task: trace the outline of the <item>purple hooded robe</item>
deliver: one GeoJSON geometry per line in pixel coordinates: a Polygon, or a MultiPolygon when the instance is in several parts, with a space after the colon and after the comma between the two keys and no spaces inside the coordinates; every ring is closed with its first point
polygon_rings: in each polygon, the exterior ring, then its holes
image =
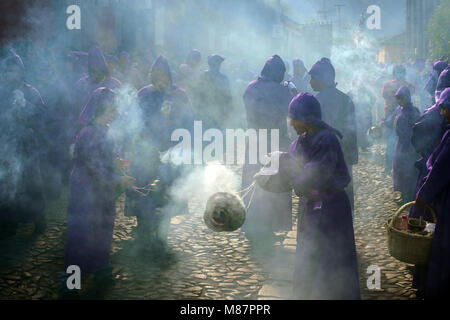
{"type": "Polygon", "coordinates": [[[94,121],[95,110],[102,105],[113,103],[115,94],[107,88],[99,88],[92,94],[85,110],[90,110],[88,114],[92,115],[87,124],[80,132],[76,138],[75,147],[74,164],[70,178],[69,201],[67,215],[67,229],[65,253],[65,266],[76,265],[80,267],[82,273],[94,273],[100,270],[108,264],[115,218],[115,187],[120,181],[120,176],[115,173],[114,166],[114,143],[110,137],[107,126],[101,126],[94,121]]]}
{"type": "Polygon", "coordinates": [[[36,222],[43,217],[45,206],[44,196],[42,191],[43,185],[40,169],[41,156],[43,145],[48,137],[45,131],[45,126],[41,119],[46,112],[46,107],[38,91],[33,87],[25,82],[25,69],[21,58],[13,52],[1,63],[2,74],[8,65],[17,65],[21,72],[21,81],[13,84],[4,82],[0,83],[0,96],[2,100],[2,114],[0,118],[0,125],[1,129],[0,140],[0,221],[13,223],[22,222],[36,222]]]}
{"type": "Polygon", "coordinates": [[[436,61],[433,65],[433,69],[429,79],[426,85],[425,84],[425,89],[431,96],[431,100],[433,104],[436,102],[439,97],[435,96],[436,87],[437,89],[438,80],[442,71],[448,67],[448,64],[444,61],[436,61]]]}
{"type": "MultiPolygon", "coordinates": [[[[434,104],[434,105],[424,111],[424,112],[413,127],[411,141],[416,151],[421,157],[416,163],[415,165],[419,172],[416,182],[415,193],[416,193],[422,184],[424,178],[427,173],[426,161],[439,143],[440,142],[445,131],[445,123],[444,119],[440,114],[440,108],[438,104],[434,104]]],[[[450,68],[446,68],[441,74],[438,80],[438,85],[436,89],[441,92],[446,88],[450,87],[450,68]]],[[[432,217],[428,210],[421,208],[411,207],[410,217],[417,218],[422,215],[426,221],[431,221],[432,217]]]]}
{"type": "MultiPolygon", "coordinates": [[[[440,143],[431,155],[427,162],[427,174],[416,196],[424,203],[430,204],[435,208],[437,216],[437,221],[433,238],[431,257],[428,267],[428,275],[426,285],[426,293],[425,298],[430,299],[450,299],[450,192],[450,125],[447,124],[445,133],[440,143]]],[[[439,105],[450,110],[450,88],[447,88],[441,95],[438,101],[439,105]]]]}
{"type": "Polygon", "coordinates": [[[393,166],[393,176],[394,190],[402,192],[403,201],[408,202],[412,201],[414,196],[414,188],[418,172],[415,167],[415,163],[418,157],[411,142],[412,130],[415,123],[420,116],[420,111],[412,105],[410,91],[407,86],[403,86],[396,92],[395,97],[401,97],[410,102],[404,107],[398,106],[394,113],[385,122],[386,126],[394,129],[397,135],[397,141],[395,147],[393,166]]]}
{"type": "Polygon", "coordinates": [[[144,120],[145,126],[152,128],[155,139],[159,143],[158,148],[160,151],[164,151],[175,145],[171,140],[171,134],[174,129],[183,128],[190,130],[193,126],[193,112],[191,103],[185,91],[174,84],[172,78],[170,67],[166,58],[160,55],[154,62],[152,66],[152,71],[156,70],[165,74],[170,79],[170,89],[163,91],[157,89],[153,84],[146,86],[139,90],[138,95],[139,102],[145,118],[144,120]],[[168,116],[164,116],[162,108],[169,107],[168,116]]]}
{"type": "MultiPolygon", "coordinates": [[[[341,132],[343,136],[341,143],[346,163],[351,177],[353,176],[352,171],[352,166],[358,163],[358,156],[357,135],[356,124],[355,107],[350,97],[336,88],[335,77],[335,70],[329,59],[323,58],[311,68],[309,73],[312,77],[317,79],[324,83],[326,87],[317,93],[316,97],[320,104],[324,121],[341,132]]],[[[345,190],[347,191],[353,208],[354,202],[354,196],[353,183],[352,180],[345,190]]]]}
{"type": "Polygon", "coordinates": [[[80,79],[75,85],[74,94],[72,98],[72,105],[70,118],[72,124],[78,124],[73,126],[72,131],[74,136],[87,120],[80,116],[87,103],[93,91],[101,87],[105,87],[111,89],[115,89],[121,86],[120,81],[110,76],[106,61],[101,51],[97,46],[93,46],[90,50],[88,56],[88,68],[90,72],[95,68],[103,78],[100,82],[95,82],[90,74],[87,75],[80,79]]]}
{"type": "MultiPolygon", "coordinates": [[[[267,152],[286,151],[290,142],[287,136],[287,110],[292,97],[290,90],[281,84],[286,71],[283,60],[276,54],[266,62],[259,78],[248,85],[243,97],[246,110],[248,128],[268,130],[267,152]],[[270,129],[278,129],[280,141],[279,150],[271,150],[270,129]]],[[[292,226],[292,207],[291,192],[276,194],[267,192],[256,186],[256,190],[251,204],[248,210],[245,223],[241,229],[249,236],[263,237],[269,232],[284,230],[290,230],[292,226]]],[[[253,177],[262,167],[258,164],[249,164],[249,146],[247,140],[246,149],[246,162],[243,167],[242,180],[242,187],[246,189],[253,181],[253,177]]],[[[244,200],[248,206],[249,197],[244,200]]]]}
{"type": "Polygon", "coordinates": [[[351,209],[349,199],[344,189],[349,183],[351,179],[346,165],[338,137],[343,138],[339,132],[321,120],[320,104],[313,96],[307,93],[303,93],[296,96],[292,101],[289,107],[289,117],[317,127],[311,135],[304,134],[300,136],[292,144],[288,153],[295,159],[301,168],[299,172],[290,172],[290,182],[297,195],[306,197],[306,202],[302,210],[303,214],[299,218],[296,259],[294,278],[294,293],[296,299],[360,299],[360,292],[357,259],[351,209]]]}

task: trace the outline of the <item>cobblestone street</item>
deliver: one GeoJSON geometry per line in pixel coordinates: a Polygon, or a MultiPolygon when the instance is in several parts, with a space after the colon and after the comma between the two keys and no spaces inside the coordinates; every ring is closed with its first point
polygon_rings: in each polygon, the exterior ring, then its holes
{"type": "MultiPolygon", "coordinates": [[[[117,204],[117,217],[111,258],[115,280],[114,286],[105,298],[110,299],[290,299],[296,243],[296,229],[277,234],[279,239],[271,250],[271,254],[263,260],[254,254],[248,241],[240,230],[229,233],[214,233],[207,228],[203,221],[203,204],[193,198],[189,206],[189,214],[172,218],[169,233],[169,245],[176,256],[176,262],[165,267],[155,265],[135,252],[134,247],[133,230],[136,224],[136,219],[123,216],[124,198],[117,204]]],[[[411,287],[412,276],[409,266],[398,261],[388,254],[384,224],[398,207],[390,178],[383,173],[383,155],[381,146],[373,146],[370,153],[360,155],[360,162],[354,169],[356,195],[354,224],[358,256],[362,299],[415,299],[415,291],[411,287]],[[381,268],[381,290],[367,290],[367,268],[371,264],[381,268]]],[[[66,199],[61,199],[58,203],[54,203],[47,209],[48,229],[43,235],[31,236],[33,226],[21,225],[15,237],[0,242],[4,256],[0,258],[0,299],[58,299],[59,277],[63,271],[66,199]]],[[[297,212],[298,198],[294,197],[294,212],[297,212]]]]}

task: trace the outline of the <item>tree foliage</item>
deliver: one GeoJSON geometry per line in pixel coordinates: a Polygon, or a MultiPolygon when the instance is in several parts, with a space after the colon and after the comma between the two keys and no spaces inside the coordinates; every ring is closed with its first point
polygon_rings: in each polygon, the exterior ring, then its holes
{"type": "Polygon", "coordinates": [[[436,8],[429,21],[426,32],[430,42],[430,53],[432,58],[439,58],[443,56],[450,56],[450,0],[441,0],[440,5],[436,8]]]}

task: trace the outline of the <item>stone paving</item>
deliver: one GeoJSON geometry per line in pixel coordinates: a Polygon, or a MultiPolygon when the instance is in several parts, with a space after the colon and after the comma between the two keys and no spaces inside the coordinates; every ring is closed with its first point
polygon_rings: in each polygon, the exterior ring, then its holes
{"type": "MultiPolygon", "coordinates": [[[[133,230],[136,225],[136,219],[123,216],[124,199],[120,198],[117,205],[117,215],[111,257],[115,282],[105,299],[238,299],[248,300],[265,299],[291,299],[293,270],[296,244],[296,217],[293,215],[294,231],[277,233],[278,239],[263,258],[255,254],[244,234],[239,230],[229,233],[213,233],[203,223],[203,204],[193,198],[189,205],[189,213],[171,218],[168,242],[176,257],[176,262],[166,266],[156,265],[135,250],[133,230]]],[[[356,192],[355,233],[360,271],[360,284],[363,299],[415,299],[415,292],[411,287],[412,278],[408,266],[390,257],[387,251],[384,224],[398,207],[392,187],[391,179],[383,174],[382,160],[383,155],[381,146],[374,146],[369,154],[361,154],[360,163],[354,169],[356,192]],[[381,267],[381,290],[367,290],[366,283],[368,275],[366,271],[369,264],[381,267]]],[[[33,226],[21,225],[15,237],[0,242],[0,299],[58,299],[59,278],[63,270],[65,227],[65,216],[67,199],[63,198],[49,207],[46,214],[49,222],[48,229],[42,235],[32,236],[33,226]]],[[[295,195],[293,212],[297,212],[299,199],[295,195]]]]}

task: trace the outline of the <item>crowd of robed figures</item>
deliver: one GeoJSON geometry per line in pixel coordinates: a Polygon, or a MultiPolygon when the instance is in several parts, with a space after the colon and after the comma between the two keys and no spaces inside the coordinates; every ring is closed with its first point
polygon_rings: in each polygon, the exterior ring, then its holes
{"type": "MultiPolygon", "coordinates": [[[[169,187],[189,169],[163,162],[161,155],[172,147],[171,132],[178,128],[192,129],[194,120],[203,120],[203,127],[224,129],[234,124],[231,82],[219,71],[224,58],[218,55],[208,56],[209,71],[203,72],[200,67],[201,53],[194,49],[175,74],[164,56],[158,56],[147,70],[150,77],[134,66],[128,53],[105,56],[95,45],[88,53],[72,51],[67,55],[63,78],[47,73],[49,66],[43,61],[29,80],[23,60],[13,51],[2,62],[2,157],[1,210],[2,236],[13,234],[18,222],[35,222],[37,233],[45,230],[44,210],[47,202],[59,198],[62,184],[68,183],[69,195],[65,249],[65,266],[78,265],[84,274],[94,274],[99,288],[111,279],[110,252],[115,215],[115,202],[119,194],[126,192],[125,214],[137,217],[136,235],[143,250],[154,260],[171,258],[166,242],[170,217],[163,209],[171,202],[168,193],[169,187]],[[118,93],[125,84],[136,88],[143,124],[138,129],[120,136],[119,142],[111,133],[110,124],[119,119],[118,93]],[[138,191],[145,187],[152,189],[149,197],[138,191]],[[27,83],[32,79],[39,90],[27,83]]],[[[243,95],[247,127],[257,129],[279,129],[281,150],[301,169],[282,172],[286,181],[303,200],[299,212],[294,288],[295,297],[302,299],[360,299],[359,280],[352,217],[354,199],[352,166],[358,163],[358,147],[368,148],[366,131],[371,127],[370,92],[366,93],[364,120],[358,125],[356,119],[364,103],[353,104],[367,87],[359,83],[358,92],[344,93],[337,88],[335,69],[328,58],[322,58],[308,71],[300,59],[293,60],[293,76],[287,75],[285,62],[276,54],[268,60],[256,80],[244,67],[234,81],[243,83],[250,81],[243,95]],[[315,96],[306,91],[317,92],[315,96]]],[[[436,92],[431,98],[432,106],[421,113],[411,102],[416,86],[405,80],[406,70],[403,65],[394,66],[393,79],[384,83],[382,93],[385,102],[385,116],[381,123],[386,129],[386,172],[392,172],[395,191],[400,191],[404,202],[416,198],[417,205],[410,216],[424,215],[430,221],[429,213],[419,205],[430,204],[436,208],[438,221],[433,242],[433,253],[429,266],[416,266],[414,285],[429,298],[447,295],[450,287],[448,268],[448,194],[449,180],[448,163],[449,83],[448,68],[440,61],[434,64],[432,73],[424,89],[436,92]]],[[[242,230],[255,246],[269,244],[273,231],[292,229],[292,192],[269,193],[257,187],[242,230]]],[[[257,164],[244,164],[241,186],[248,187],[261,167],[257,164]]],[[[177,212],[187,211],[187,203],[178,203],[177,212]]]]}

